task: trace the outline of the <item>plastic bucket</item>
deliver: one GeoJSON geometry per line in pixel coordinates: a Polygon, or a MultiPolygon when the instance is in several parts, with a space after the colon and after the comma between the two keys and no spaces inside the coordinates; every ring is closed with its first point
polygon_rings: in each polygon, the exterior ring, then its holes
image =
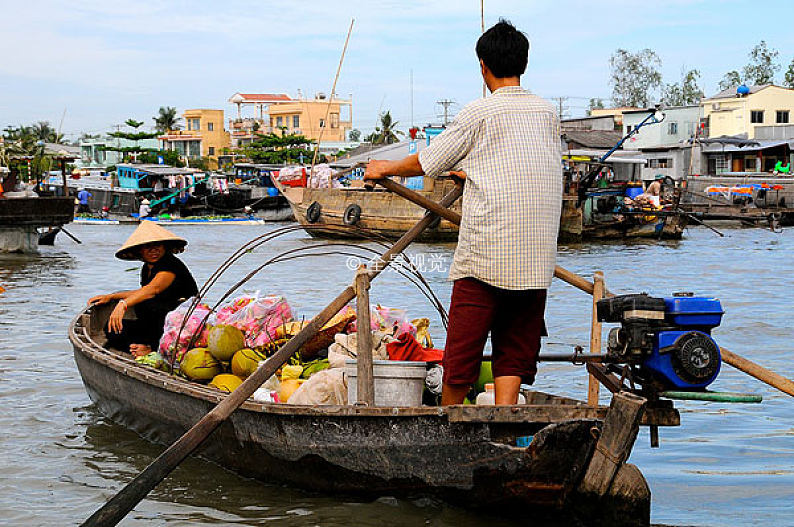
{"type": "Polygon", "coordinates": [[[268,187],[267,190],[267,195],[270,197],[275,197],[279,195],[279,192],[277,188],[272,187],[268,187]]]}
{"type": "MultiPolygon", "coordinates": [[[[426,374],[426,363],[418,361],[406,361],[374,360],[373,365],[373,371],[375,395],[375,406],[396,407],[416,407],[421,406],[426,374]]],[[[345,363],[345,372],[348,394],[348,404],[355,404],[357,400],[357,361],[349,358],[345,363]]]]}

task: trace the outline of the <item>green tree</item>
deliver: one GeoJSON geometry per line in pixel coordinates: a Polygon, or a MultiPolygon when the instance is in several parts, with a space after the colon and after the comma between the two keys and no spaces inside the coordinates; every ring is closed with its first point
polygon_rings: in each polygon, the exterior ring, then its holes
{"type": "Polygon", "coordinates": [[[145,122],[128,119],[125,122],[126,125],[135,130],[134,132],[123,131],[117,131],[108,133],[109,137],[124,139],[134,142],[134,147],[104,147],[103,150],[108,151],[116,151],[124,154],[124,159],[127,160],[131,159],[137,161],[140,153],[154,150],[147,148],[141,148],[139,144],[140,140],[156,138],[159,134],[155,132],[143,132],[138,130],[145,122]]]}
{"type": "Polygon", "coordinates": [[[178,130],[182,128],[179,122],[182,119],[177,115],[177,111],[175,107],[168,106],[159,108],[158,116],[154,117],[156,131],[162,134],[167,132],[170,130],[178,130]]]}
{"type": "Polygon", "coordinates": [[[698,87],[698,80],[701,74],[697,69],[686,71],[682,71],[682,79],[680,83],[666,84],[662,95],[661,102],[670,106],[680,106],[696,104],[704,97],[704,92],[698,87]]]}
{"type": "Polygon", "coordinates": [[[349,141],[355,142],[360,140],[361,136],[361,131],[357,129],[353,129],[349,131],[348,136],[349,141]]]}
{"type": "Polygon", "coordinates": [[[388,109],[379,115],[380,124],[375,129],[373,133],[365,137],[365,141],[375,144],[392,144],[399,141],[399,135],[405,135],[404,132],[397,129],[398,122],[393,120],[388,109]]]}
{"type": "Polygon", "coordinates": [[[147,149],[147,150],[139,154],[137,160],[141,163],[158,164],[159,160],[158,157],[163,157],[164,164],[176,167],[183,167],[184,163],[177,152],[172,150],[165,150],[147,149]]]}
{"type": "Polygon", "coordinates": [[[599,109],[604,109],[605,107],[604,102],[602,98],[590,98],[589,101],[587,115],[591,115],[592,110],[599,109]]]}
{"type": "Polygon", "coordinates": [[[257,139],[241,149],[243,153],[254,162],[274,164],[291,163],[303,161],[307,162],[312,159],[313,153],[309,148],[314,142],[302,135],[294,134],[286,134],[280,135],[274,133],[264,134],[257,134],[257,139]]]}
{"type": "Polygon", "coordinates": [[[742,82],[741,76],[739,72],[735,70],[731,70],[724,75],[722,79],[719,83],[720,90],[725,90],[730,88],[739,86],[742,82]]]}
{"type": "Polygon", "coordinates": [[[616,106],[643,107],[649,106],[655,92],[661,85],[661,74],[658,70],[661,66],[661,61],[655,52],[646,48],[635,53],[622,49],[617,49],[610,58],[610,67],[611,71],[610,82],[612,86],[612,100],[616,106]]]}
{"type": "Polygon", "coordinates": [[[750,62],[743,68],[743,79],[746,84],[759,85],[774,83],[774,75],[781,69],[780,65],[775,62],[779,54],[776,50],[769,48],[763,39],[749,53],[750,62]]]}
{"type": "Polygon", "coordinates": [[[784,75],[783,85],[789,88],[794,88],[794,59],[793,59],[784,75]]]}

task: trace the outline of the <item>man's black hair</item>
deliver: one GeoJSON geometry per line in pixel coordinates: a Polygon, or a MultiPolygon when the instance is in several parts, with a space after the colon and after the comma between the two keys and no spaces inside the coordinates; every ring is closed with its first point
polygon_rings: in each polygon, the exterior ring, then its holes
{"type": "Polygon", "coordinates": [[[525,72],[528,61],[529,42],[526,36],[517,30],[509,21],[501,20],[481,35],[476,44],[476,54],[497,78],[516,77],[521,75],[525,72]]]}

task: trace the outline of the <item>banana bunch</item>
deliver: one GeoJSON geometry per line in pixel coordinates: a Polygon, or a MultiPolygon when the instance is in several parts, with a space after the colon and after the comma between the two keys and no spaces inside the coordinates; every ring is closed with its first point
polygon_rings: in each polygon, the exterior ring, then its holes
{"type": "Polygon", "coordinates": [[[269,357],[273,355],[277,350],[285,344],[289,340],[286,338],[282,338],[269,342],[262,346],[258,347],[254,350],[265,357],[269,357]]]}

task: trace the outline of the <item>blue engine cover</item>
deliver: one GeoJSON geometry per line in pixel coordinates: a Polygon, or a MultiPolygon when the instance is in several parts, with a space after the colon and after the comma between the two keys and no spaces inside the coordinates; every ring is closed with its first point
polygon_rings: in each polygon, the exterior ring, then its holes
{"type": "Polygon", "coordinates": [[[643,363],[643,368],[651,372],[654,378],[672,389],[685,390],[696,390],[703,389],[715,380],[720,370],[721,358],[718,344],[705,332],[688,330],[689,331],[661,331],[655,336],[652,354],[643,363]],[[681,342],[700,339],[700,343],[707,344],[693,354],[692,350],[681,351],[681,342]],[[693,375],[687,372],[687,368],[698,371],[698,375],[693,375]],[[708,341],[715,347],[710,348],[708,341]],[[705,352],[703,348],[709,348],[705,352]]]}

